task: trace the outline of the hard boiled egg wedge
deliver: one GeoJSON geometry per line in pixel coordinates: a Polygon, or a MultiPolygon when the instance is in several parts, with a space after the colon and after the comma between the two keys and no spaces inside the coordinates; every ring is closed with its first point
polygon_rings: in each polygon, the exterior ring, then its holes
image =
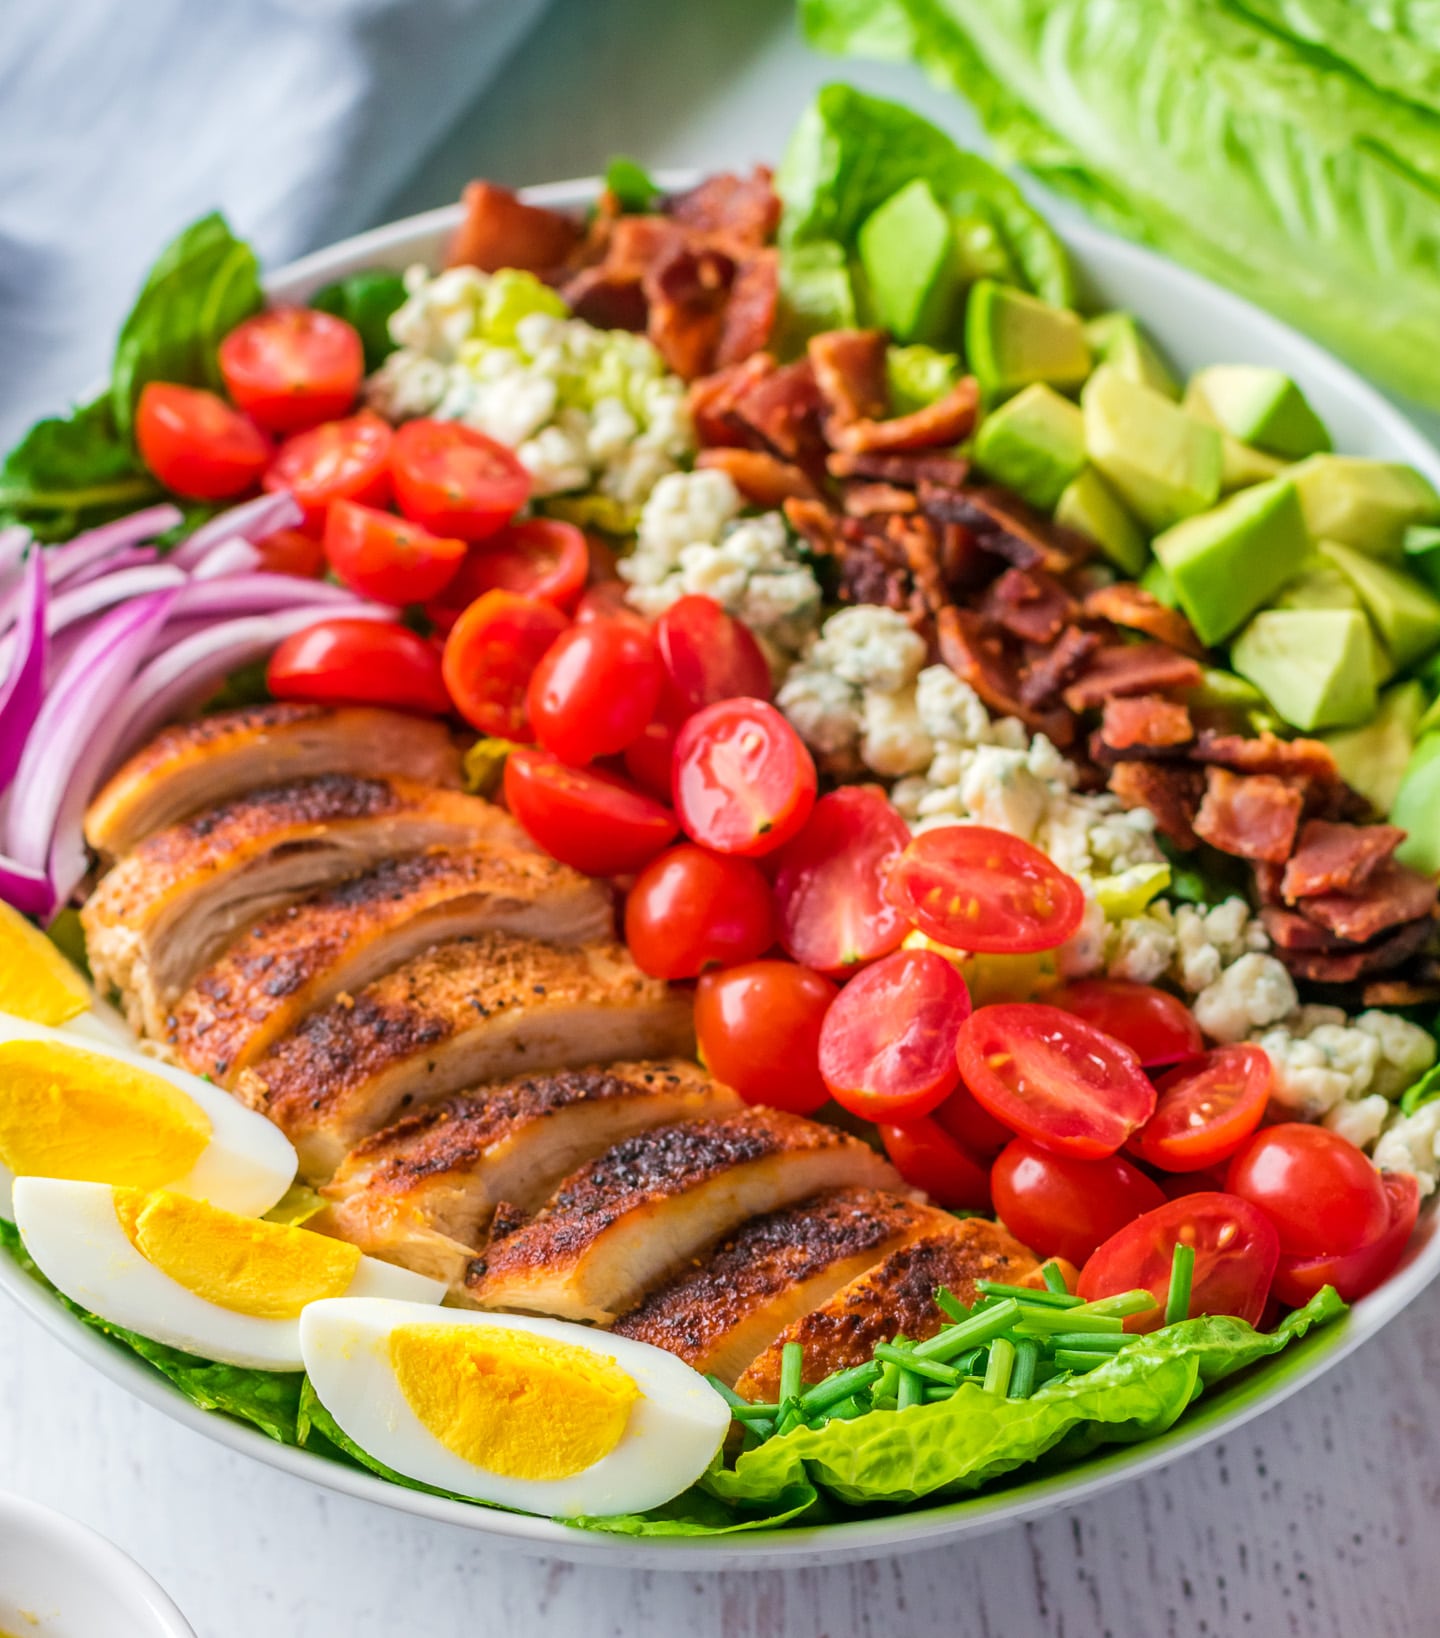
{"type": "Polygon", "coordinates": [[[212,1084],[130,1049],[0,1014],[0,1215],[8,1215],[13,1177],[39,1176],[185,1193],[239,1213],[261,1215],[279,1201],[296,1175],[297,1159],[293,1146],[277,1127],[212,1084]]]}
{"type": "Polygon", "coordinates": [[[351,1244],[303,1229],[234,1214],[187,1195],[144,1191],[78,1181],[23,1177],[14,1182],[14,1218],[26,1249],[43,1274],[65,1297],[110,1323],[207,1360],[274,1371],[301,1370],[300,1321],[307,1306],[318,1300],[343,1296],[403,1298],[421,1314],[444,1297],[444,1284],[365,1256],[351,1244]]]}
{"type": "Polygon", "coordinates": [[[83,974],[42,931],[7,903],[0,902],[0,1011],[25,1020],[121,1044],[134,1039],[121,1016],[98,996],[83,974]]]}
{"type": "Polygon", "coordinates": [[[302,1353],[313,1390],[343,1432],[370,1456],[408,1478],[475,1500],[550,1516],[606,1515],[647,1510],[679,1494],[702,1476],[730,1428],[730,1408],[704,1378],[675,1356],[649,1345],[564,1321],[457,1310],[428,1311],[411,1303],[343,1298],[311,1304],[300,1319],[302,1353]]]}

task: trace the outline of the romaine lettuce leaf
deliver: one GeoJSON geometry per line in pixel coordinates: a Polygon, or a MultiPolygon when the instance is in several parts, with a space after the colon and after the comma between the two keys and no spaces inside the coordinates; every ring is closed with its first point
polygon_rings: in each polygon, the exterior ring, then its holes
{"type": "Polygon", "coordinates": [[[68,417],[48,417],[35,423],[0,465],[0,525],[24,524],[42,541],[67,539],[82,529],[134,511],[161,496],[161,488],[141,465],[128,440],[117,427],[108,395],[74,410],[68,417]]]}

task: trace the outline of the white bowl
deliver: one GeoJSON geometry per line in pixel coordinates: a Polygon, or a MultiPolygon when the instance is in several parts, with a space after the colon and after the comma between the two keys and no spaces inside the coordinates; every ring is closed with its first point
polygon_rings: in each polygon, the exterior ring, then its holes
{"type": "MultiPolygon", "coordinates": [[[[1235,1428],[1311,1381],[1380,1330],[1440,1272],[1440,1238],[1433,1209],[1424,1214],[1403,1265],[1380,1290],[1357,1304],[1344,1320],[1294,1345],[1259,1372],[1212,1392],[1168,1434],[1138,1445],[1109,1449],[1081,1465],[915,1512],[819,1527],[756,1532],[737,1537],[649,1539],[613,1538],[425,1495],[275,1442],[236,1422],[194,1408],[148,1368],[77,1321],[5,1259],[0,1258],[0,1286],[76,1352],[166,1414],[264,1462],[335,1490],[473,1530],[535,1554],[620,1567],[686,1569],[791,1567],[919,1550],[1051,1512],[1156,1468],[1235,1428]]],[[[1319,347],[1249,304],[1146,251],[1079,224],[1062,230],[1082,281],[1086,308],[1123,308],[1137,315],[1182,373],[1212,362],[1250,362],[1278,367],[1296,379],[1332,432],[1337,450],[1410,462],[1440,486],[1440,454],[1381,394],[1319,347]]],[[[438,259],[461,214],[449,206],[362,234],[280,269],[267,283],[273,297],[300,302],[326,283],[370,266],[395,268],[438,259]]],[[[526,196],[538,203],[575,207],[593,197],[597,184],[586,181],[536,187],[526,196]]],[[[683,186],[691,177],[661,176],[662,186],[683,186]]]]}
{"type": "Polygon", "coordinates": [[[193,1630],[160,1586],[126,1554],[91,1529],[52,1510],[15,1496],[0,1495],[0,1633],[27,1638],[196,1638],[193,1630]]]}

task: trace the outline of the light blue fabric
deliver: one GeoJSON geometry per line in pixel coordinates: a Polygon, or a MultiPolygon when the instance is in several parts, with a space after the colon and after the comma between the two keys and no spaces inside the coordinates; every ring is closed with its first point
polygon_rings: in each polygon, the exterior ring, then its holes
{"type": "Polygon", "coordinates": [[[270,266],[366,226],[451,124],[477,97],[547,0],[4,0],[0,33],[0,447],[7,447],[36,415],[57,411],[104,375],[115,331],[149,263],[163,243],[186,222],[219,205],[270,266]]]}

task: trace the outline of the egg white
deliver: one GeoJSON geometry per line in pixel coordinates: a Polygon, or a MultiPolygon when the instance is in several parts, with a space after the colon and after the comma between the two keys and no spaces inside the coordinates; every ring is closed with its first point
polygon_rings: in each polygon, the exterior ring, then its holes
{"type": "Polygon", "coordinates": [[[704,1378],[677,1357],[648,1344],[568,1322],[509,1314],[446,1309],[436,1313],[408,1302],[360,1300],[347,1296],[313,1302],[301,1316],[301,1348],[313,1390],[344,1433],[371,1456],[408,1478],[473,1499],[548,1516],[606,1515],[643,1511],[673,1498],[702,1476],[725,1437],[732,1417],[724,1400],[704,1378]],[[640,1389],[617,1447],[591,1466],[568,1478],[541,1481],[502,1476],[473,1465],[439,1441],[410,1407],[391,1366],[387,1343],[394,1328],[414,1324],[483,1327],[531,1333],[590,1351],[617,1364],[640,1389]]]}
{"type": "MultiPolygon", "coordinates": [[[[67,1298],[110,1323],[210,1361],[274,1371],[299,1371],[303,1365],[299,1317],[273,1320],[240,1313],[209,1302],[171,1278],[138,1252],[119,1221],[111,1185],[22,1177],[14,1182],[14,1218],[26,1249],[47,1279],[67,1298]]],[[[408,1308],[424,1315],[445,1296],[445,1284],[368,1257],[362,1257],[347,1296],[404,1299],[408,1308]]]]}
{"type": "MultiPolygon", "coordinates": [[[[262,1115],[245,1107],[223,1089],[125,1045],[120,1040],[99,1030],[75,1032],[76,1019],[59,1030],[0,1013],[0,1045],[17,1039],[50,1043],[59,1049],[85,1052],[139,1069],[171,1084],[201,1109],[211,1124],[211,1135],[206,1147],[188,1173],[157,1186],[168,1191],[206,1200],[215,1206],[244,1215],[262,1215],[279,1201],[295,1177],[299,1160],[292,1144],[279,1129],[262,1115]]],[[[0,1215],[10,1216],[13,1174],[0,1162],[0,1215]]]]}

